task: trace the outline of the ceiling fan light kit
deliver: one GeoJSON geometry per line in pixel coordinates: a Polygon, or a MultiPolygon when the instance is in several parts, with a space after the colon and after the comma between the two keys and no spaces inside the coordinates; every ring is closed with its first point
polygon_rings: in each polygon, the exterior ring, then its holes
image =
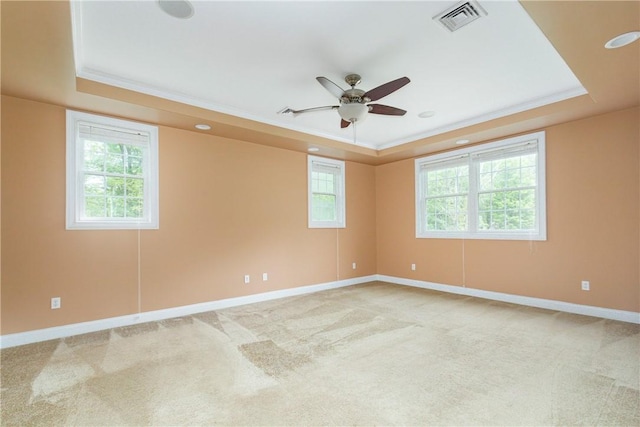
{"type": "Polygon", "coordinates": [[[369,110],[366,104],[356,103],[342,103],[338,109],[338,112],[341,118],[346,121],[351,123],[363,121],[366,117],[369,110]]]}

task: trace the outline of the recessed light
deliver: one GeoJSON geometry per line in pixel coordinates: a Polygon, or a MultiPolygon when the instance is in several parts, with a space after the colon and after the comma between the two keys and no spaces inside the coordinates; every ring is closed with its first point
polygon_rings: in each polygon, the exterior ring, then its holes
{"type": "Polygon", "coordinates": [[[470,140],[468,139],[460,139],[455,142],[455,144],[460,145],[466,144],[470,142],[470,140]]]}
{"type": "Polygon", "coordinates": [[[423,118],[428,118],[432,117],[437,113],[434,111],[424,111],[420,113],[419,112],[418,117],[423,118]]]}
{"type": "Polygon", "coordinates": [[[612,49],[622,47],[627,45],[639,39],[640,39],[640,31],[634,31],[623,34],[617,36],[608,41],[605,45],[605,48],[612,49]]]}
{"type": "Polygon", "coordinates": [[[192,5],[189,1],[185,0],[157,0],[158,5],[164,12],[173,17],[181,19],[187,19],[192,17],[194,13],[194,9],[192,5]]]}
{"type": "Polygon", "coordinates": [[[312,147],[308,148],[308,151],[311,152],[318,152],[319,150],[319,148],[315,147],[312,147]]]}
{"type": "Polygon", "coordinates": [[[195,127],[196,128],[200,130],[210,130],[211,128],[211,126],[206,124],[196,124],[195,127]]]}

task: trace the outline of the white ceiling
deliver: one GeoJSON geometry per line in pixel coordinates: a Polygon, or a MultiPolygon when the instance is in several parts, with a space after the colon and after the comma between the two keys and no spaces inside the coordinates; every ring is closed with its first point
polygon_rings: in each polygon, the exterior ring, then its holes
{"type": "Polygon", "coordinates": [[[84,78],[274,125],[349,143],[354,141],[353,126],[341,130],[337,111],[315,112],[297,116],[277,114],[285,107],[296,109],[338,104],[337,100],[314,79],[323,75],[346,90],[345,75],[359,73],[363,80],[357,87],[365,91],[405,75],[411,83],[377,102],[408,110],[403,118],[370,114],[356,129],[356,144],[378,149],[386,148],[583,94],[585,90],[566,64],[517,1],[479,1],[488,15],[452,33],[431,18],[458,2],[450,1],[381,2],[377,1],[193,1],[194,13],[190,19],[173,18],[162,11],[156,1],[86,1],[73,3],[74,45],[77,75],[84,78]],[[419,118],[418,114],[425,111],[436,111],[432,118],[419,118]]]}

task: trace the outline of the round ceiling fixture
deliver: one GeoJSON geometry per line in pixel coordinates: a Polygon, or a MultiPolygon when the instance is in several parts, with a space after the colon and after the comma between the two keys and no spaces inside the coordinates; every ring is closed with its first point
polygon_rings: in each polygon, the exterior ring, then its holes
{"type": "Polygon", "coordinates": [[[157,0],[158,5],[164,12],[173,17],[181,19],[187,19],[192,17],[194,13],[194,9],[192,5],[189,1],[185,0],[157,0]]]}
{"type": "Polygon", "coordinates": [[[196,124],[195,127],[196,128],[200,130],[210,130],[211,128],[211,126],[206,124],[196,124]]]}
{"type": "Polygon", "coordinates": [[[640,31],[634,31],[619,35],[615,37],[610,40],[605,44],[605,48],[609,49],[613,49],[625,46],[639,39],[640,39],[640,31]]]}
{"type": "Polygon", "coordinates": [[[467,144],[471,141],[468,139],[461,139],[454,142],[458,145],[462,145],[467,144]]]}
{"type": "Polygon", "coordinates": [[[311,152],[318,152],[319,150],[319,148],[315,147],[312,147],[308,148],[308,151],[311,152]]]}
{"type": "Polygon", "coordinates": [[[437,113],[434,111],[424,111],[418,114],[419,119],[420,118],[428,118],[432,117],[437,113]]]}
{"type": "Polygon", "coordinates": [[[359,122],[365,119],[370,108],[367,105],[358,103],[342,103],[338,109],[338,112],[342,119],[350,123],[359,122]]]}

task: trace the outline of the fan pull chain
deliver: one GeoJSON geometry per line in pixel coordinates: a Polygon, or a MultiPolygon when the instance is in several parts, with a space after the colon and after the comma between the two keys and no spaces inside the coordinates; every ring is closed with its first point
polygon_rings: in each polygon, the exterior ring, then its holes
{"type": "Polygon", "coordinates": [[[353,124],[353,135],[354,145],[357,145],[357,140],[356,138],[357,134],[356,132],[357,122],[354,121],[353,124]]]}

